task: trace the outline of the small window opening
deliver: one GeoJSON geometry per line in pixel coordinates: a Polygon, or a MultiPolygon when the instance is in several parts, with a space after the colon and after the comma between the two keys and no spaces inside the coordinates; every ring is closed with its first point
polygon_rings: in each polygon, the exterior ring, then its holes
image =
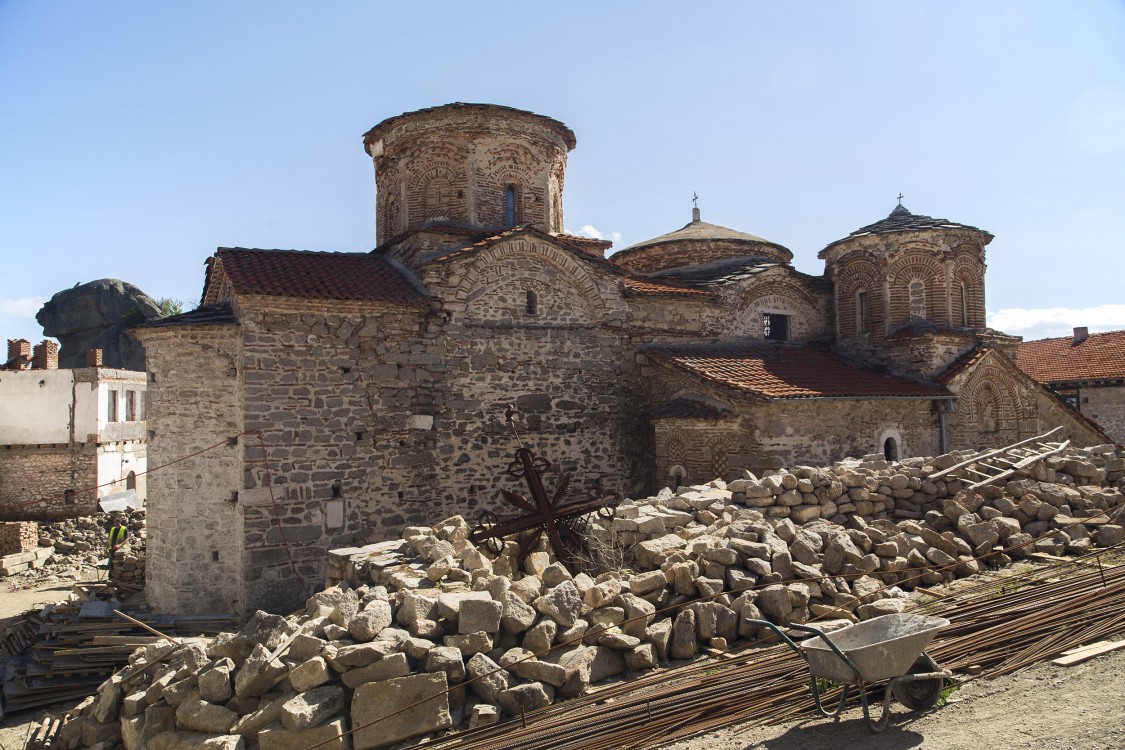
{"type": "Polygon", "coordinates": [[[516,187],[513,185],[508,185],[505,190],[504,197],[504,227],[512,227],[516,226],[517,220],[517,198],[516,187]]]}
{"type": "Polygon", "coordinates": [[[128,389],[125,393],[125,422],[131,422],[136,420],[136,392],[128,389]]]}
{"type": "Polygon", "coordinates": [[[899,451],[897,442],[894,437],[889,437],[884,441],[883,450],[884,456],[887,461],[897,461],[899,457],[899,451]]]}
{"type": "Polygon", "coordinates": [[[912,319],[926,319],[925,288],[924,282],[920,280],[915,280],[910,282],[908,289],[909,291],[910,314],[912,319]]]}
{"type": "Polygon", "coordinates": [[[126,478],[126,490],[136,490],[136,475],[134,471],[130,471],[126,478]]]}
{"type": "Polygon", "coordinates": [[[763,337],[768,340],[774,340],[783,341],[788,340],[788,331],[789,315],[770,313],[763,314],[763,337]]]}
{"type": "Polygon", "coordinates": [[[340,483],[336,482],[331,487],[331,498],[340,498],[342,494],[342,489],[340,483]]]}
{"type": "Polygon", "coordinates": [[[109,390],[107,393],[107,422],[118,422],[118,392],[114,390],[109,390]]]}
{"type": "Polygon", "coordinates": [[[355,440],[358,442],[363,441],[367,435],[366,431],[355,431],[355,440]]]}
{"type": "Polygon", "coordinates": [[[211,555],[211,559],[214,563],[215,562],[219,561],[219,551],[217,550],[212,550],[211,555]]]}
{"type": "Polygon", "coordinates": [[[528,290],[526,294],[526,314],[530,316],[536,316],[539,312],[539,302],[537,293],[533,290],[528,290]]]}
{"type": "Polygon", "coordinates": [[[350,367],[345,366],[340,368],[342,374],[349,374],[351,371],[351,367],[350,367]]]}
{"type": "Polygon", "coordinates": [[[856,313],[857,333],[867,333],[869,329],[869,323],[867,303],[867,295],[866,291],[861,291],[857,293],[856,302],[856,313]]]}
{"type": "Polygon", "coordinates": [[[404,492],[402,491],[398,491],[397,494],[397,498],[400,502],[404,500],[404,492]]]}
{"type": "Polygon", "coordinates": [[[64,492],[64,503],[67,505],[73,505],[75,501],[75,490],[71,489],[66,489],[64,492]]]}
{"type": "Polygon", "coordinates": [[[961,324],[966,327],[970,325],[969,318],[967,289],[966,285],[963,281],[960,286],[961,324]]]}

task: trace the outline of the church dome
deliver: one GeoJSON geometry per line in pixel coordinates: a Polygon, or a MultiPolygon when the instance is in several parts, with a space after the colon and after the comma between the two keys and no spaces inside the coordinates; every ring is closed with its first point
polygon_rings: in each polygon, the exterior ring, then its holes
{"type": "Polygon", "coordinates": [[[633,273],[647,273],[729,259],[751,257],[787,263],[792,261],[792,254],[787,248],[757,236],[702,221],[697,207],[693,212],[693,221],[678,230],[638,243],[620,251],[610,258],[613,262],[633,273]]]}
{"type": "Polygon", "coordinates": [[[899,203],[886,218],[855,230],[846,237],[835,241],[826,246],[817,256],[823,259],[827,256],[831,248],[857,238],[906,232],[913,232],[931,230],[964,230],[984,234],[988,239],[985,243],[992,239],[992,235],[986,231],[973,226],[961,224],[944,219],[911,213],[906,207],[899,203]]]}

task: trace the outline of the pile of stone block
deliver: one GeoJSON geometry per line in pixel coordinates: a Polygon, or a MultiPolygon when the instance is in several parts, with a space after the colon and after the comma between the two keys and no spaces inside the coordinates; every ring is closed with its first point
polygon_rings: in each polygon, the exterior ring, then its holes
{"type": "Polygon", "coordinates": [[[0,522],[0,556],[4,556],[31,550],[38,546],[38,524],[33,521],[17,521],[13,522],[0,522]]]}
{"type": "MultiPolygon", "coordinates": [[[[38,542],[41,547],[53,546],[60,556],[75,556],[87,558],[90,563],[106,556],[108,540],[108,529],[112,524],[112,516],[108,514],[100,514],[93,516],[86,516],[40,525],[38,542]]],[[[122,512],[125,527],[129,530],[129,547],[135,550],[143,549],[145,537],[145,510],[130,510],[122,512]]]]}
{"type": "Polygon", "coordinates": [[[42,568],[48,561],[54,552],[51,547],[37,548],[29,551],[16,553],[0,557],[0,577],[10,576],[30,570],[42,568]]]}
{"type": "Polygon", "coordinates": [[[458,515],[429,527],[411,527],[399,539],[330,554],[331,586],[309,599],[303,612],[287,617],[257,612],[242,630],[174,648],[164,641],[135,651],[128,667],[108,680],[62,731],[59,747],[174,749],[192,747],[235,748],[382,748],[418,741],[435,733],[493,723],[583,693],[601,680],[622,679],[764,636],[753,620],[767,619],[782,625],[812,621],[841,624],[902,610],[914,584],[938,584],[1037,552],[1072,554],[1123,543],[1121,457],[1113,451],[1073,452],[1051,467],[1046,462],[999,486],[973,493],[928,485],[925,477],[940,462],[956,463],[955,456],[913,463],[849,462],[829,469],[803,468],[726,483],[717,481],[622,504],[615,520],[591,524],[591,548],[618,562],[611,569],[573,574],[542,548],[518,565],[514,540],[495,556],[469,542],[470,525],[458,515]],[[915,504],[917,517],[894,517],[902,500],[915,504]],[[935,496],[924,504],[913,499],[918,494],[935,496]]]}

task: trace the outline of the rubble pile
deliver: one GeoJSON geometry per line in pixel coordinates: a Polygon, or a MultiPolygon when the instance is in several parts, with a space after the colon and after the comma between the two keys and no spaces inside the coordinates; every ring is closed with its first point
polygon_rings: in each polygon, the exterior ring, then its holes
{"type": "MultiPolygon", "coordinates": [[[[112,524],[112,514],[99,514],[49,523],[40,523],[38,544],[42,548],[52,547],[54,552],[43,573],[59,575],[84,565],[94,565],[107,557],[108,529],[112,524]]],[[[137,585],[143,584],[145,560],[145,510],[123,510],[121,514],[129,533],[127,543],[115,557],[113,579],[137,585]]]]}
{"type": "Polygon", "coordinates": [[[470,525],[459,515],[429,527],[408,527],[399,540],[330,552],[330,587],[309,599],[303,612],[286,617],[259,612],[239,631],[175,646],[163,640],[134,651],[129,666],[105,682],[60,732],[58,748],[137,748],[382,748],[457,728],[483,726],[584,692],[593,684],[693,658],[706,649],[722,650],[758,636],[758,618],[782,624],[832,620],[854,621],[904,609],[904,588],[947,581],[1033,553],[1072,554],[1123,543],[1125,457],[1110,445],[1042,460],[1005,483],[969,494],[958,481],[928,482],[936,466],[957,464],[957,454],[897,463],[852,460],[828,469],[802,467],[765,476],[664,491],[654,498],[624,502],[611,521],[591,523],[591,564],[610,568],[574,574],[541,549],[517,566],[514,540],[495,556],[469,542],[470,525]]]}

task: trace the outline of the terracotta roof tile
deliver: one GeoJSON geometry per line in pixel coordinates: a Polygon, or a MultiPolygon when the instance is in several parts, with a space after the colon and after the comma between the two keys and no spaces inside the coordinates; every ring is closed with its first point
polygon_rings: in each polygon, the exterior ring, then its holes
{"type": "Polygon", "coordinates": [[[368,253],[344,253],[234,248],[220,248],[214,257],[222,267],[236,294],[291,297],[313,299],[376,301],[410,305],[423,305],[426,299],[386,258],[368,253]]]}
{"type": "Polygon", "coordinates": [[[642,295],[671,296],[685,296],[707,298],[717,298],[716,294],[710,291],[691,287],[686,285],[635,277],[624,278],[625,290],[627,294],[642,295]]]}
{"type": "Polygon", "coordinates": [[[949,391],[940,385],[901,377],[885,375],[853,365],[835,354],[803,347],[765,344],[740,345],[656,346],[645,348],[646,352],[680,370],[710,382],[767,399],[790,399],[831,397],[873,399],[888,398],[907,398],[926,399],[951,397],[949,391]]]}
{"type": "Polygon", "coordinates": [[[1020,345],[1018,351],[1018,365],[1021,370],[1041,384],[1125,379],[1125,330],[1091,334],[1082,342],[1075,344],[1071,336],[1026,342],[1020,345]]]}
{"type": "Polygon", "coordinates": [[[625,271],[608,260],[586,251],[572,235],[553,235],[542,231],[531,225],[521,225],[503,231],[475,242],[472,244],[444,255],[438,256],[427,262],[434,264],[449,262],[488,248],[502,241],[521,235],[532,235],[550,241],[567,248],[579,258],[587,262],[617,275],[624,275],[625,271]]]}

